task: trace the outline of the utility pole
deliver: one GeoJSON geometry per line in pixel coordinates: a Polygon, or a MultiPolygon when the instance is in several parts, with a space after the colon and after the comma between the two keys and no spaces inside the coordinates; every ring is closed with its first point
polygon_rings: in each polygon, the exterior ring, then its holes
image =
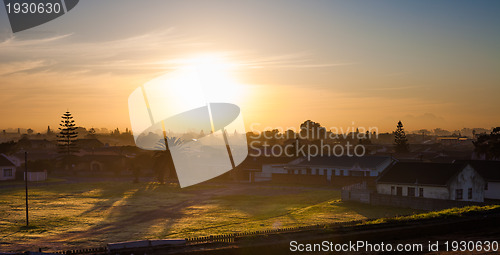
{"type": "Polygon", "coordinates": [[[28,204],[28,155],[27,157],[28,153],[29,152],[25,151],[25,188],[26,206],[26,226],[29,226],[29,221],[28,204]]]}

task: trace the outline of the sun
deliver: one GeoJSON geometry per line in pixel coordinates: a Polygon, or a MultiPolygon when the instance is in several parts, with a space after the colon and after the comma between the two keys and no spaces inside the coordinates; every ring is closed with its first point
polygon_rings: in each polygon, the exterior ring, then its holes
{"type": "MultiPolygon", "coordinates": [[[[237,68],[236,64],[231,62],[223,57],[208,54],[191,58],[187,58],[180,61],[180,69],[186,71],[182,75],[189,75],[200,83],[208,101],[213,102],[219,102],[238,103],[244,99],[245,91],[245,87],[237,81],[234,74],[237,68]]],[[[192,86],[189,85],[184,87],[187,89],[192,86]]],[[[187,90],[185,94],[190,94],[187,90]]]]}

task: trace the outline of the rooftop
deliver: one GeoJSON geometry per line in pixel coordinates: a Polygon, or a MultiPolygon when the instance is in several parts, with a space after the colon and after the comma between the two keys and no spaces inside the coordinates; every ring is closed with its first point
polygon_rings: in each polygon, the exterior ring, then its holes
{"type": "Polygon", "coordinates": [[[440,186],[445,186],[451,178],[463,169],[464,169],[467,164],[463,163],[456,163],[452,164],[446,163],[436,163],[414,162],[399,162],[385,170],[377,181],[380,183],[414,184],[440,186]]]}
{"type": "Polygon", "coordinates": [[[326,166],[344,168],[350,168],[356,165],[362,168],[375,168],[386,161],[391,160],[391,156],[364,156],[360,157],[352,156],[353,157],[345,156],[340,157],[332,156],[323,156],[319,157],[312,157],[309,161],[306,159],[295,165],[298,166],[326,166]]]}
{"type": "Polygon", "coordinates": [[[477,160],[470,160],[464,161],[466,160],[458,161],[457,159],[456,163],[463,163],[463,164],[467,163],[471,165],[482,177],[488,181],[500,181],[500,161],[477,160]]]}

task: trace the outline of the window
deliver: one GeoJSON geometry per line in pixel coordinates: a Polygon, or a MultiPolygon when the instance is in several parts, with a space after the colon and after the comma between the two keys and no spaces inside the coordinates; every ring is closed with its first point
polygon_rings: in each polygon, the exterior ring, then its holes
{"type": "Polygon", "coordinates": [[[463,189],[456,189],[456,200],[462,200],[463,198],[463,189]]]}
{"type": "Polygon", "coordinates": [[[486,181],[484,190],[488,190],[488,181],[487,183],[486,181]]]}
{"type": "Polygon", "coordinates": [[[424,189],[423,188],[419,188],[419,197],[424,197],[423,193],[424,191],[424,189]]]}
{"type": "Polygon", "coordinates": [[[415,188],[413,187],[409,187],[407,188],[408,196],[411,197],[415,197],[415,188]]]}
{"type": "Polygon", "coordinates": [[[468,191],[468,199],[472,199],[473,194],[472,193],[472,188],[469,188],[468,191]]]}
{"type": "Polygon", "coordinates": [[[402,187],[397,187],[397,194],[398,196],[402,196],[402,187]]]}
{"type": "Polygon", "coordinates": [[[11,169],[3,169],[3,176],[6,177],[12,177],[13,175],[13,170],[11,169]]]}
{"type": "Polygon", "coordinates": [[[394,195],[395,193],[395,186],[391,186],[391,195],[394,195]]]}

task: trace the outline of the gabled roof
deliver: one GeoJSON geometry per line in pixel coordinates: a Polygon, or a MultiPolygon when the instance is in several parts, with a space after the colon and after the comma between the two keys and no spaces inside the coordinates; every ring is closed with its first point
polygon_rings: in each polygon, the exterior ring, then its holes
{"type": "Polygon", "coordinates": [[[468,161],[462,160],[457,160],[456,163],[467,163],[471,165],[485,180],[490,181],[500,181],[500,161],[477,160],[466,160],[468,161]]]}
{"type": "Polygon", "coordinates": [[[4,156],[5,155],[0,154],[0,166],[15,166],[15,165],[11,160],[4,156]]]}
{"type": "Polygon", "coordinates": [[[312,157],[308,162],[307,158],[294,166],[307,167],[320,166],[324,166],[344,168],[350,168],[354,166],[358,166],[363,169],[370,168],[375,168],[381,164],[392,159],[388,156],[365,156],[359,157],[355,156],[351,157],[347,156],[338,157],[334,156],[321,156],[316,157],[312,157]]]}
{"type": "Polygon", "coordinates": [[[462,170],[464,169],[467,164],[459,163],[452,164],[442,163],[409,162],[398,162],[384,171],[377,181],[379,183],[411,184],[439,186],[443,186],[447,185],[448,181],[462,170]]]}

